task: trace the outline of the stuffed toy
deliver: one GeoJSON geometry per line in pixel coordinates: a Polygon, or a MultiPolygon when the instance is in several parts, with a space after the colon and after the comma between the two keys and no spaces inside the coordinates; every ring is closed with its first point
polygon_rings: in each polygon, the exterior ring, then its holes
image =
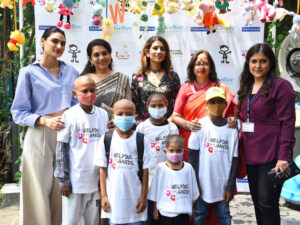
{"type": "Polygon", "coordinates": [[[230,0],[216,0],[215,3],[216,8],[219,9],[219,13],[222,14],[228,12],[226,11],[230,11],[232,10],[228,9],[229,5],[228,1],[230,0]]]}
{"type": "Polygon", "coordinates": [[[181,3],[182,4],[181,9],[183,10],[190,11],[194,8],[193,1],[191,0],[182,0],[181,3]]]}
{"type": "Polygon", "coordinates": [[[166,4],[166,9],[167,13],[172,14],[178,11],[179,7],[179,4],[173,1],[169,0],[168,0],[166,4]]]}
{"type": "MultiPolygon", "coordinates": [[[[294,12],[291,12],[283,8],[276,8],[276,14],[273,20],[274,21],[278,20],[281,21],[285,18],[286,14],[287,15],[293,16],[294,14],[294,12]]],[[[267,21],[268,22],[272,22],[267,18],[266,22],[267,21]]]]}
{"type": "Polygon", "coordinates": [[[55,5],[53,0],[45,0],[45,3],[43,7],[46,11],[50,13],[55,12],[59,9],[55,6],[55,5]]]}
{"type": "Polygon", "coordinates": [[[298,38],[300,41],[300,15],[294,15],[293,21],[293,25],[290,31],[288,32],[295,35],[295,38],[298,38]]]}
{"type": "Polygon", "coordinates": [[[9,50],[12,51],[17,51],[19,50],[19,46],[24,44],[25,42],[25,37],[23,33],[19,30],[15,30],[17,31],[12,31],[10,35],[10,39],[8,43],[7,44],[9,50]]]}
{"type": "Polygon", "coordinates": [[[164,2],[164,0],[156,0],[154,6],[152,10],[152,15],[155,15],[153,16],[157,15],[158,17],[162,17],[165,11],[164,2]]]}
{"type": "Polygon", "coordinates": [[[197,25],[202,26],[203,24],[204,16],[202,11],[199,7],[199,4],[196,11],[196,12],[193,18],[194,21],[197,25]]]}
{"type": "Polygon", "coordinates": [[[60,11],[59,10],[60,18],[58,24],[57,22],[57,27],[62,27],[63,23],[63,20],[64,16],[67,16],[67,23],[65,25],[65,29],[70,29],[71,27],[70,20],[70,16],[73,15],[72,10],[72,9],[74,5],[74,1],[72,0],[64,0],[61,2],[63,3],[59,5],[60,11]]]}
{"type": "Polygon", "coordinates": [[[113,27],[112,28],[112,23],[111,19],[104,18],[103,21],[103,23],[102,28],[101,26],[103,36],[102,37],[104,40],[107,37],[110,41],[111,39],[111,32],[114,31],[115,31],[113,27]]]}
{"type": "Polygon", "coordinates": [[[0,6],[1,8],[5,8],[6,7],[10,9],[14,8],[13,7],[13,0],[0,0],[1,5],[0,6]]]}
{"type": "Polygon", "coordinates": [[[214,33],[216,30],[216,25],[220,24],[228,28],[230,27],[230,25],[225,23],[224,21],[219,18],[215,10],[216,10],[215,4],[210,1],[206,0],[207,1],[201,1],[198,6],[199,9],[203,12],[204,22],[204,27],[207,27],[208,31],[207,30],[207,34],[210,34],[210,32],[214,33]]]}
{"type": "Polygon", "coordinates": [[[143,0],[135,0],[132,5],[131,7],[130,5],[130,11],[134,14],[140,14],[141,12],[142,11],[146,9],[143,4],[143,0]]]}
{"type": "Polygon", "coordinates": [[[159,17],[158,20],[158,25],[156,34],[159,35],[165,33],[166,27],[166,25],[164,21],[164,17],[159,17]]]}
{"type": "Polygon", "coordinates": [[[103,16],[102,18],[103,6],[101,4],[97,3],[95,3],[92,7],[92,13],[91,26],[101,26],[102,24],[103,16]]]}
{"type": "Polygon", "coordinates": [[[275,7],[269,4],[268,5],[268,0],[258,0],[254,5],[254,7],[258,9],[260,12],[260,21],[263,23],[265,23],[268,18],[269,21],[273,21],[274,17],[275,17],[276,13],[275,7]]]}

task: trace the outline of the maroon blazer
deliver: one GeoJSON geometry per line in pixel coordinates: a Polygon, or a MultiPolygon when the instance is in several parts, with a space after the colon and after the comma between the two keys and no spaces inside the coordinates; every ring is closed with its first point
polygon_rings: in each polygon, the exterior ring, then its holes
{"type": "MultiPolygon", "coordinates": [[[[244,153],[246,164],[253,165],[265,164],[274,160],[279,160],[292,161],[293,149],[295,142],[295,138],[294,134],[295,128],[295,93],[291,85],[287,80],[280,78],[276,78],[272,87],[270,90],[268,98],[264,99],[261,95],[261,88],[258,92],[250,108],[250,122],[254,122],[254,133],[242,132],[244,153]]],[[[248,96],[241,105],[241,109],[240,116],[243,122],[247,120],[247,108],[248,96]]]]}

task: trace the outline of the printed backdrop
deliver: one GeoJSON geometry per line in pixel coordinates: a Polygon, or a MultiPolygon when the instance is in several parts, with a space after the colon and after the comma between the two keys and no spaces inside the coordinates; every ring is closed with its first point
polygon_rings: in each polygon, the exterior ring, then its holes
{"type": "MultiPolygon", "coordinates": [[[[168,42],[170,46],[173,66],[175,70],[179,75],[183,83],[186,79],[186,67],[192,55],[197,51],[201,49],[209,50],[215,62],[219,79],[230,87],[235,94],[238,87],[238,79],[244,62],[247,49],[255,43],[263,41],[264,25],[258,20],[257,15],[251,26],[244,26],[245,22],[245,13],[244,0],[229,1],[229,11],[219,16],[224,20],[232,25],[229,29],[222,26],[217,26],[217,32],[207,35],[205,28],[197,25],[193,20],[193,16],[186,11],[179,9],[175,14],[168,14],[166,11],[164,15],[166,26],[165,34],[161,34],[168,42]],[[227,59],[223,59],[226,53],[227,59]]],[[[158,17],[150,15],[155,2],[154,0],[149,0],[145,10],[140,14],[133,14],[126,8],[124,18],[124,22],[120,24],[119,15],[117,22],[113,27],[116,30],[112,34],[111,40],[105,39],[110,42],[113,50],[113,69],[124,73],[130,76],[140,68],[140,57],[143,46],[148,38],[156,34],[158,23],[158,17]],[[142,14],[148,14],[148,21],[144,22],[140,20],[142,14]]],[[[73,14],[71,17],[71,30],[66,30],[67,43],[65,52],[61,59],[72,65],[81,73],[87,61],[86,47],[90,41],[96,38],[102,38],[102,31],[99,27],[91,26],[92,10],[92,5],[93,1],[87,0],[81,0],[73,9],[73,14]]],[[[36,51],[37,59],[41,59],[42,51],[40,40],[42,34],[47,27],[56,25],[60,16],[58,13],[48,13],[39,2],[44,2],[44,0],[40,0],[36,2],[35,12],[36,32],[36,51]]],[[[116,0],[108,0],[108,6],[111,4],[115,13],[115,3],[122,4],[116,0]]],[[[110,16],[110,10],[106,7],[102,14],[103,17],[110,16]]],[[[53,0],[56,6],[60,5],[60,0],[53,0]]],[[[130,0],[129,4],[134,4],[135,0],[130,0]]],[[[197,4],[200,0],[193,0],[197,4]]],[[[64,19],[64,25],[66,22],[66,15],[64,19]]]]}

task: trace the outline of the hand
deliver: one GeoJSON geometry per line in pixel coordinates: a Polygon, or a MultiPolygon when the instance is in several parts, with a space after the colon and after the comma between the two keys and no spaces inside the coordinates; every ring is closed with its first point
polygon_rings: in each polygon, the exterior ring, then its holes
{"type": "Polygon", "coordinates": [[[276,174],[277,176],[279,172],[284,171],[286,177],[288,177],[291,173],[289,166],[288,168],[288,163],[287,161],[279,160],[278,160],[274,169],[275,169],[276,174]]]}
{"type": "Polygon", "coordinates": [[[112,129],[113,131],[115,127],[116,127],[112,120],[109,120],[107,126],[107,128],[111,131],[112,129]]]}
{"type": "Polygon", "coordinates": [[[224,199],[226,202],[230,202],[233,198],[233,195],[228,192],[224,191],[224,199]]]}
{"type": "Polygon", "coordinates": [[[57,117],[50,118],[42,117],[39,118],[39,122],[38,124],[42,125],[49,128],[53,130],[59,131],[64,128],[64,122],[60,120],[63,118],[61,116],[57,116],[57,117]]]}
{"type": "Polygon", "coordinates": [[[232,128],[237,128],[238,127],[237,120],[235,117],[231,116],[229,117],[227,117],[227,122],[229,127],[232,128]]]}
{"type": "Polygon", "coordinates": [[[158,220],[159,218],[158,208],[157,210],[156,206],[153,210],[153,216],[154,220],[158,220]]]}
{"type": "Polygon", "coordinates": [[[103,212],[110,213],[111,211],[111,209],[109,201],[107,196],[102,196],[101,199],[101,203],[102,209],[105,211],[103,212]]]}
{"type": "Polygon", "coordinates": [[[70,186],[71,187],[64,188],[63,187],[60,191],[63,196],[68,197],[69,197],[69,196],[72,192],[72,187],[70,186]]]}
{"type": "Polygon", "coordinates": [[[147,198],[143,196],[141,196],[138,200],[137,204],[136,205],[136,213],[140,213],[144,211],[146,207],[147,198]]]}
{"type": "Polygon", "coordinates": [[[197,130],[201,129],[201,125],[198,120],[199,119],[195,119],[189,122],[187,120],[188,125],[189,126],[187,126],[189,130],[193,132],[193,131],[197,131],[197,130]]]}

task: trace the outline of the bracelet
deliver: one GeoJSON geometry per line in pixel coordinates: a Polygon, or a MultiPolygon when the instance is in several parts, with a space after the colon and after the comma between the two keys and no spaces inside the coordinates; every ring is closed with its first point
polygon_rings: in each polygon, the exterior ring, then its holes
{"type": "Polygon", "coordinates": [[[187,129],[186,123],[187,125],[187,120],[185,120],[183,126],[184,129],[187,129]]]}

